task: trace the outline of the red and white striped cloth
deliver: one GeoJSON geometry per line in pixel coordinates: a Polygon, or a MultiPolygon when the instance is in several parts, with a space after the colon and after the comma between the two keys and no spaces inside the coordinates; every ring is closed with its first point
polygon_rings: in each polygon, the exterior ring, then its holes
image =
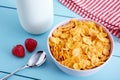
{"type": "Polygon", "coordinates": [[[114,35],[120,39],[120,0],[59,0],[59,2],[60,2],[64,5],[71,10],[84,17],[85,18],[89,18],[101,23],[102,24],[114,35]]]}

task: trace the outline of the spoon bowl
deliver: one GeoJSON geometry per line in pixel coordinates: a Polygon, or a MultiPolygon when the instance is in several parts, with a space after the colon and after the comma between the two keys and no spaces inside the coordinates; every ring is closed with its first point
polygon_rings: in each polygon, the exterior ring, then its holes
{"type": "Polygon", "coordinates": [[[46,60],[46,53],[43,51],[38,51],[37,54],[33,54],[29,60],[28,61],[27,66],[30,67],[39,66],[43,64],[46,60]]]}

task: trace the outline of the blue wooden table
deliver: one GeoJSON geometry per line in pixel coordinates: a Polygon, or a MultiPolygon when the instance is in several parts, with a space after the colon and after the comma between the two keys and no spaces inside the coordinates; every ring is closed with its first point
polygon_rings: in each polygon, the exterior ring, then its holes
{"type": "MultiPolygon", "coordinates": [[[[33,35],[30,34],[25,31],[24,30],[19,22],[18,15],[16,9],[16,4],[15,0],[0,0],[0,78],[1,78],[13,71],[17,68],[23,66],[28,60],[30,56],[34,53],[39,50],[43,50],[46,51],[47,55],[47,60],[44,65],[34,68],[26,69],[17,73],[10,78],[8,79],[11,80],[120,80],[120,75],[119,77],[120,71],[120,44],[117,38],[113,36],[115,47],[114,52],[110,61],[107,65],[103,67],[100,71],[93,75],[85,77],[76,77],[68,75],[57,68],[50,56],[47,49],[47,37],[49,33],[50,30],[47,32],[43,34],[37,36],[33,35]],[[36,39],[38,42],[38,46],[36,50],[32,53],[28,53],[26,50],[26,56],[23,58],[18,58],[14,57],[11,53],[11,48],[12,50],[13,46],[19,43],[20,44],[24,44],[25,39],[30,37],[36,39]]],[[[58,2],[58,0],[54,0],[54,22],[51,29],[58,23],[63,20],[70,18],[76,17],[83,18],[68,9],[58,2]]]]}

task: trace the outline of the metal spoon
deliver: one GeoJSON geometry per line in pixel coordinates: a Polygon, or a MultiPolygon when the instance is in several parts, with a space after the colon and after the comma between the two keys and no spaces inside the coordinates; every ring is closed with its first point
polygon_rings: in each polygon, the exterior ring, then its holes
{"type": "Polygon", "coordinates": [[[19,71],[29,67],[31,68],[32,67],[39,66],[43,64],[46,60],[46,53],[43,51],[38,51],[37,53],[32,55],[30,59],[29,59],[27,64],[19,68],[15,71],[1,79],[0,80],[6,80],[14,74],[19,71]]]}

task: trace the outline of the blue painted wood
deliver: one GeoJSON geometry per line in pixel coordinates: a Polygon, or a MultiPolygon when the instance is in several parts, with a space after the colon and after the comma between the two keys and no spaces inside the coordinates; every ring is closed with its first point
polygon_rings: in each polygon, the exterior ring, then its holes
{"type": "MultiPolygon", "coordinates": [[[[8,79],[11,80],[41,80],[39,79],[30,77],[18,75],[14,75],[10,78],[8,79]]],[[[6,73],[3,72],[0,72],[0,79],[6,76],[8,73],[4,72],[6,73]]]]}
{"type": "Polygon", "coordinates": [[[16,5],[16,0],[0,0],[0,5],[4,6],[15,7],[16,5]]]}
{"type": "MultiPolygon", "coordinates": [[[[37,36],[29,34],[25,31],[23,29],[19,22],[19,21],[16,9],[6,8],[0,7],[0,56],[0,71],[12,72],[13,71],[17,68],[25,64],[31,55],[38,50],[43,50],[47,52],[47,60],[45,64],[40,67],[36,68],[28,69],[22,71],[16,74],[32,77],[34,78],[38,78],[42,80],[95,80],[99,79],[104,80],[120,80],[119,73],[120,75],[119,67],[120,69],[120,63],[119,65],[120,59],[119,57],[115,57],[113,56],[109,63],[97,73],[91,76],[85,77],[77,77],[71,76],[66,74],[56,67],[56,66],[50,56],[47,49],[47,43],[46,45],[47,37],[48,35],[50,30],[47,32],[43,34],[37,36]],[[21,59],[15,57],[11,54],[11,50],[15,44],[24,44],[25,39],[29,37],[30,37],[36,39],[38,42],[38,46],[36,50],[32,53],[28,53],[26,50],[26,55],[25,57],[21,59]]],[[[54,22],[51,29],[58,23],[61,21],[70,17],[71,17],[80,17],[74,13],[63,6],[55,0],[54,0],[55,10],[54,22]],[[63,16],[58,16],[61,15],[63,16]],[[69,17],[67,17],[68,15],[69,17]]],[[[119,43],[117,38],[113,36],[115,44],[114,56],[115,55],[116,55],[120,56],[120,43],[119,43]]],[[[1,4],[8,7],[15,7],[15,2],[10,0],[1,0],[0,2],[0,6],[1,4]]],[[[11,80],[31,80],[29,79],[23,79],[20,77],[14,76],[9,79],[11,80]]],[[[4,76],[2,75],[0,75],[0,78],[4,76]]]]}

